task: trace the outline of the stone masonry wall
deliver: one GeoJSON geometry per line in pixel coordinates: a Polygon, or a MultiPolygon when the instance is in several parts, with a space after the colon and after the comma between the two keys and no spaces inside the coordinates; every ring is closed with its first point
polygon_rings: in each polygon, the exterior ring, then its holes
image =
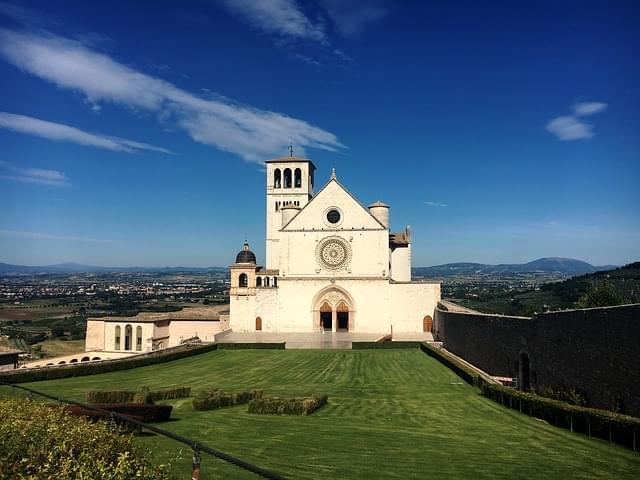
{"type": "Polygon", "coordinates": [[[446,307],[437,308],[434,329],[438,340],[443,341],[444,347],[492,375],[517,377],[520,355],[525,352],[530,358],[531,382],[533,387],[572,388],[584,392],[591,406],[596,408],[619,409],[628,414],[640,416],[640,304],[623,306],[539,314],[531,318],[488,315],[478,313],[452,311],[446,307]]]}

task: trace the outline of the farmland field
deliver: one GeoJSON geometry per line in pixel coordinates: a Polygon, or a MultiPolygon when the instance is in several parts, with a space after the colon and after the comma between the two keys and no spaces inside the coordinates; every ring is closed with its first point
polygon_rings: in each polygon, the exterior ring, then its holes
{"type": "MultiPolygon", "coordinates": [[[[279,473],[288,478],[446,478],[611,479],[639,478],[640,455],[620,446],[574,434],[505,408],[481,396],[452,372],[420,350],[297,350],[291,351],[221,350],[168,363],[125,371],[27,384],[30,388],[82,401],[86,390],[136,389],[143,385],[156,388],[190,385],[194,393],[216,387],[232,392],[261,388],[269,395],[329,394],[329,404],[308,418],[249,415],[245,405],[206,412],[193,411],[190,399],[172,400],[174,420],[160,426],[279,473]]],[[[202,478],[254,478],[235,467],[205,455],[202,462],[202,478]]],[[[181,446],[156,434],[137,437],[140,444],[152,449],[159,463],[178,455],[181,446]]],[[[190,452],[186,447],[180,460],[174,462],[174,475],[184,478],[190,472],[190,452]]]]}

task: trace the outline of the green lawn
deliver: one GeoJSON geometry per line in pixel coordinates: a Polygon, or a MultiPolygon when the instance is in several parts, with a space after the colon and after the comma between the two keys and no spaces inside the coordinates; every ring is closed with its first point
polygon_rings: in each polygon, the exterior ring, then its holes
{"type": "MultiPolygon", "coordinates": [[[[142,385],[154,388],[188,385],[195,391],[213,387],[233,391],[261,388],[268,394],[282,395],[329,394],[329,404],[310,417],[278,417],[247,414],[245,405],[203,413],[192,410],[189,399],[173,401],[175,419],[161,426],[292,478],[366,478],[451,478],[608,479],[640,478],[640,455],[621,447],[556,428],[485,399],[446,368],[418,350],[365,350],[239,351],[221,350],[169,363],[126,371],[29,384],[32,388],[76,399],[83,399],[83,391],[93,389],[135,389],[142,385]]],[[[208,456],[203,456],[203,478],[252,478],[238,469],[208,456]]],[[[139,437],[140,443],[152,448],[160,463],[181,449],[174,443],[159,436],[139,437]]],[[[185,478],[189,473],[190,452],[185,450],[175,469],[176,475],[185,478]]]]}

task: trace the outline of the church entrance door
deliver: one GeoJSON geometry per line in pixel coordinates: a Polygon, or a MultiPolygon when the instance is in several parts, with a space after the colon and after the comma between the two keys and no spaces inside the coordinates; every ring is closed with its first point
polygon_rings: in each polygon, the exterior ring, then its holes
{"type": "Polygon", "coordinates": [[[338,330],[348,331],[349,327],[349,313],[348,311],[346,312],[337,312],[337,326],[338,330]]]}
{"type": "Polygon", "coordinates": [[[337,330],[348,331],[349,329],[349,308],[343,299],[337,304],[336,310],[337,330]]]}
{"type": "Polygon", "coordinates": [[[332,330],[332,312],[320,312],[321,320],[322,329],[330,331],[332,330]]]}
{"type": "Polygon", "coordinates": [[[343,289],[337,286],[332,285],[321,290],[314,298],[312,305],[314,331],[328,331],[332,332],[343,331],[355,331],[354,322],[356,310],[353,298],[343,289]]]}
{"type": "Polygon", "coordinates": [[[262,321],[261,317],[257,317],[256,320],[256,325],[255,327],[256,331],[261,331],[262,329],[262,321]]]}

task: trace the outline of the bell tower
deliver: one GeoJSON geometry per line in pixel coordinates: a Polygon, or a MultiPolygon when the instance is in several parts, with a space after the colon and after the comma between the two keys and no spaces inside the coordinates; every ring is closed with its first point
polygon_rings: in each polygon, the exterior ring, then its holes
{"type": "Polygon", "coordinates": [[[266,265],[266,269],[279,270],[279,249],[280,231],[283,225],[281,207],[291,205],[302,209],[313,196],[313,189],[315,166],[310,160],[293,155],[292,147],[290,147],[290,156],[278,158],[266,161],[266,265]]]}

